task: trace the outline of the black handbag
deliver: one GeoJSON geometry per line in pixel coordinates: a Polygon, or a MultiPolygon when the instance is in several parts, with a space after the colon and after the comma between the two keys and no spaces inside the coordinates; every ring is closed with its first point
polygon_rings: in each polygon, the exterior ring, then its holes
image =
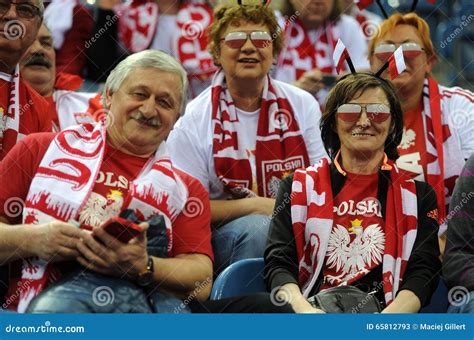
{"type": "Polygon", "coordinates": [[[326,289],[311,297],[308,300],[313,307],[320,309],[328,313],[378,313],[382,310],[381,305],[377,298],[371,293],[366,293],[354,286],[347,285],[345,286],[339,286],[326,289]]]}

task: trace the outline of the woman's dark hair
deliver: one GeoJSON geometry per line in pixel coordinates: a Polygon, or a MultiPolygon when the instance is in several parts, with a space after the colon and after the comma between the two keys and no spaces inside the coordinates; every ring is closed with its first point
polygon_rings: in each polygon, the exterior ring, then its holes
{"type": "Polygon", "coordinates": [[[390,105],[391,117],[391,124],[388,136],[385,142],[385,152],[390,160],[395,160],[399,157],[397,148],[401,141],[403,130],[403,114],[400,103],[395,89],[391,83],[370,73],[358,73],[347,75],[340,80],[336,84],[329,93],[326,102],[325,109],[322,116],[320,125],[322,141],[327,152],[333,161],[340,148],[340,140],[336,130],[336,113],[339,106],[346,103],[359,96],[368,89],[375,88],[381,88],[384,92],[390,105]]]}

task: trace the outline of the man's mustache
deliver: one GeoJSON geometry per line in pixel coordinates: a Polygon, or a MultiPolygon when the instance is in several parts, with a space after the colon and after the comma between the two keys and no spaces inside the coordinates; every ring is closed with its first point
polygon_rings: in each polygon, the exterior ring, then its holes
{"type": "Polygon", "coordinates": [[[160,127],[161,125],[161,121],[159,117],[154,117],[148,118],[143,115],[140,111],[135,111],[130,117],[142,123],[143,124],[153,127],[160,127]]]}
{"type": "Polygon", "coordinates": [[[41,54],[33,54],[24,62],[24,66],[38,65],[45,66],[49,68],[53,66],[52,65],[51,61],[41,54]]]}

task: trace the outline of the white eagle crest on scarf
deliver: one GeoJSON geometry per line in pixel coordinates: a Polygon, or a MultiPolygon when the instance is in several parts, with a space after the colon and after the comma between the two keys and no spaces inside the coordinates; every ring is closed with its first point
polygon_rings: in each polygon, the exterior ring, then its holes
{"type": "Polygon", "coordinates": [[[367,268],[374,264],[381,264],[383,255],[385,240],[385,236],[381,228],[378,224],[372,224],[364,229],[361,224],[361,220],[356,219],[351,221],[352,227],[348,229],[338,223],[331,233],[328,244],[327,253],[327,265],[331,268],[335,268],[336,272],[342,271],[341,275],[331,278],[327,278],[332,285],[336,281],[347,281],[356,277],[361,273],[368,273],[367,268]],[[355,239],[351,242],[350,234],[356,234],[355,239]]]}

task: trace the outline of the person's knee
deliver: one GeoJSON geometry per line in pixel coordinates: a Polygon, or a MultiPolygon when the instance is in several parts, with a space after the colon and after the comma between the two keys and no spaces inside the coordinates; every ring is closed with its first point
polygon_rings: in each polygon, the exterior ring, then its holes
{"type": "Polygon", "coordinates": [[[256,293],[242,297],[243,300],[241,301],[242,305],[246,306],[243,312],[252,313],[294,313],[293,308],[286,302],[282,302],[277,300],[273,298],[273,295],[265,292],[259,292],[261,293],[256,293]]]}
{"type": "Polygon", "coordinates": [[[32,300],[28,307],[26,311],[28,313],[87,313],[91,311],[87,304],[83,303],[83,301],[77,297],[72,297],[65,294],[60,294],[61,287],[55,287],[42,293],[32,300]]]}

